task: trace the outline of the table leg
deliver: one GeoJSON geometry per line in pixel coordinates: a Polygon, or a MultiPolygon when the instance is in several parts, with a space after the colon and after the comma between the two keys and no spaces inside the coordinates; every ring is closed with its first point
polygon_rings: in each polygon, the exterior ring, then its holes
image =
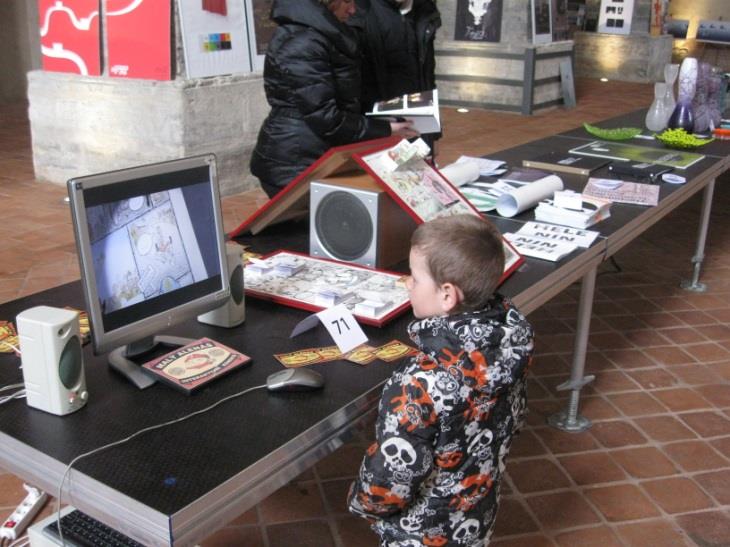
{"type": "Polygon", "coordinates": [[[691,280],[682,281],[680,285],[683,289],[695,292],[705,292],[707,288],[706,284],[699,282],[700,272],[704,257],[704,253],[712,203],[715,181],[714,179],[704,188],[700,223],[697,240],[695,253],[691,260],[693,264],[693,274],[691,280]]]}
{"type": "Polygon", "coordinates": [[[548,417],[548,422],[552,427],[569,432],[582,432],[591,427],[591,421],[587,418],[578,414],[578,408],[580,392],[583,386],[594,380],[594,375],[584,376],[585,363],[595,287],[596,277],[596,268],[594,267],[584,275],[582,282],[576,336],[574,346],[573,361],[570,379],[556,388],[560,391],[571,390],[567,409],[558,412],[548,417]]]}

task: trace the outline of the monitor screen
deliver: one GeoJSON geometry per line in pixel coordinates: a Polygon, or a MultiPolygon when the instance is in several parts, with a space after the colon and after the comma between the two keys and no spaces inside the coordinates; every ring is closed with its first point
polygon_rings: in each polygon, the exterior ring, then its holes
{"type": "Polygon", "coordinates": [[[229,293],[226,257],[214,157],[209,155],[138,167],[72,179],[68,183],[83,286],[95,350],[98,354],[124,344],[130,345],[123,353],[128,357],[154,346],[156,336],[169,327],[221,305],[229,293]]]}

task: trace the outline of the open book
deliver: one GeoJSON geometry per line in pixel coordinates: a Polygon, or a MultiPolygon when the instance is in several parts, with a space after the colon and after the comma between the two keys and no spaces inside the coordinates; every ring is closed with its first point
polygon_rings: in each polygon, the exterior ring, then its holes
{"type": "Polygon", "coordinates": [[[378,102],[373,106],[373,110],[365,115],[394,119],[401,118],[412,122],[415,129],[421,134],[436,133],[441,132],[438,98],[438,93],[437,89],[408,94],[385,101],[378,102]]]}

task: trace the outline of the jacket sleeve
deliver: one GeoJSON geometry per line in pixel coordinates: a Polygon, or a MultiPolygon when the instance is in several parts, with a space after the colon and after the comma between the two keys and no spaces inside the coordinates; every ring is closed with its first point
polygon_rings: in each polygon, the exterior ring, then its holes
{"type": "MultiPolygon", "coordinates": [[[[359,112],[353,112],[341,109],[338,104],[337,88],[334,82],[338,75],[334,71],[330,58],[330,49],[326,38],[311,30],[291,34],[291,39],[282,45],[278,52],[279,72],[284,80],[283,84],[292,94],[291,100],[314,133],[333,146],[348,143],[389,136],[391,132],[389,122],[364,116],[359,112]]],[[[360,89],[351,89],[351,93],[359,95],[360,89]]]]}
{"type": "Polygon", "coordinates": [[[378,418],[376,424],[376,440],[368,449],[361,465],[358,477],[351,487],[348,497],[349,510],[354,514],[376,519],[397,513],[410,505],[421,484],[430,474],[433,467],[433,446],[438,433],[438,418],[424,379],[404,374],[394,376],[386,383],[380,403],[378,418]]]}

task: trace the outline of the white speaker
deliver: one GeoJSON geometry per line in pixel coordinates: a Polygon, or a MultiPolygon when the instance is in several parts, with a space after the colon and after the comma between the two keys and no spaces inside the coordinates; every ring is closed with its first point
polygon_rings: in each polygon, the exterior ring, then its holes
{"type": "Polygon", "coordinates": [[[245,321],[245,314],[244,273],[242,260],[243,246],[232,242],[226,242],[226,251],[230,290],[230,298],[221,306],[211,311],[198,316],[198,321],[211,325],[229,328],[239,325],[245,321]]]}
{"type": "Polygon", "coordinates": [[[384,268],[407,259],[410,247],[410,237],[416,226],[415,221],[380,187],[371,178],[360,177],[333,181],[310,183],[310,255],[361,264],[370,267],[384,268]]]}
{"type": "Polygon", "coordinates": [[[75,311],[45,306],[38,306],[24,311],[16,317],[16,321],[20,344],[23,376],[25,387],[27,405],[57,415],[65,415],[80,409],[86,404],[88,396],[85,379],[78,315],[75,311]]]}

